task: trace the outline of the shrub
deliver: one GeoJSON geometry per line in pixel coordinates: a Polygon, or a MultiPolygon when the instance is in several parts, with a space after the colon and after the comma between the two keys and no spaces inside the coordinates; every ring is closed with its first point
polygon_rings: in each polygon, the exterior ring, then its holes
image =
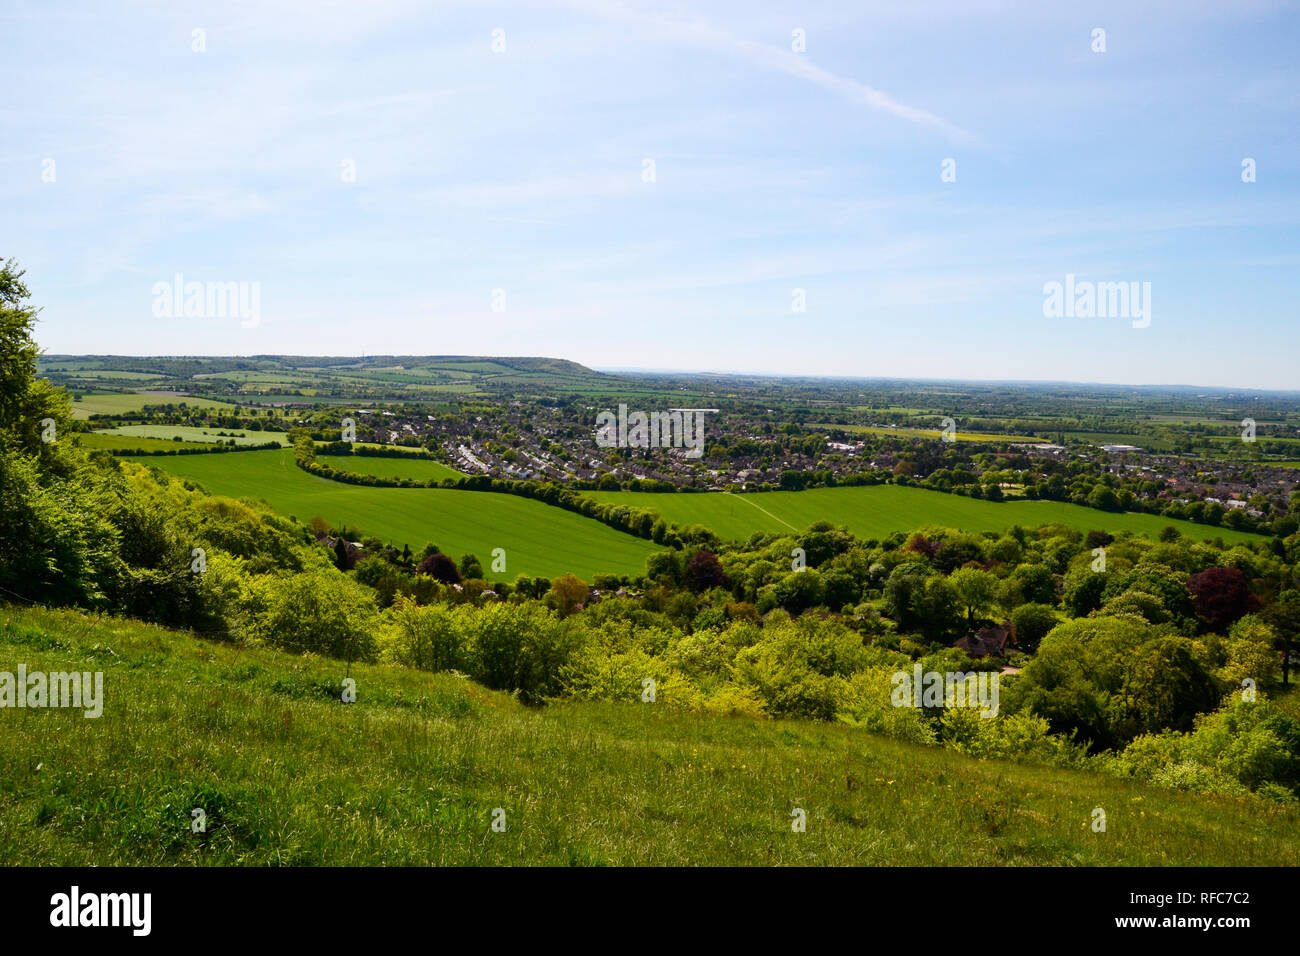
{"type": "Polygon", "coordinates": [[[1294,791],[1300,788],[1300,722],[1266,701],[1247,702],[1236,697],[1221,709],[1198,720],[1194,731],[1186,741],[1183,754],[1186,758],[1230,776],[1253,790],[1266,783],[1275,783],[1294,791]]]}
{"type": "Polygon", "coordinates": [[[384,657],[391,662],[429,671],[466,670],[466,641],[463,623],[452,610],[441,605],[419,606],[409,599],[399,598],[392,608],[385,633],[384,657]]]}
{"type": "Polygon", "coordinates": [[[473,678],[491,688],[516,692],[524,703],[534,704],[559,692],[561,671],[582,643],[580,625],[562,622],[551,612],[535,605],[519,605],[496,602],[479,609],[466,608],[458,610],[468,635],[468,654],[470,673],[473,678]]]}
{"type": "Polygon", "coordinates": [[[120,534],[107,518],[112,496],[104,481],[88,474],[45,484],[35,458],[22,457],[0,447],[0,587],[27,600],[53,604],[102,605],[105,599],[104,583],[112,577],[120,563],[116,555],[120,534]]]}
{"type": "Polygon", "coordinates": [[[877,666],[854,672],[842,683],[836,716],[842,722],[875,733],[915,743],[932,744],[937,742],[937,733],[922,709],[894,706],[891,697],[893,686],[891,679],[897,667],[877,666]]]}
{"type": "Polygon", "coordinates": [[[456,584],[461,580],[461,575],[454,561],[448,556],[435,551],[424,558],[417,568],[417,573],[421,575],[427,575],[444,584],[456,584]]]}
{"type": "Polygon", "coordinates": [[[738,683],[752,688],[768,712],[775,716],[831,720],[842,707],[845,677],[873,663],[878,663],[888,653],[864,647],[858,634],[837,624],[801,619],[797,621],[771,623],[764,629],[762,641],[738,652],[734,667],[738,683]]]}
{"type": "Polygon", "coordinates": [[[1171,789],[1206,794],[1236,796],[1243,795],[1247,792],[1246,788],[1236,781],[1209,767],[1190,761],[1181,761],[1161,768],[1151,777],[1151,782],[1159,786],[1171,789]]]}
{"type": "Polygon", "coordinates": [[[253,581],[260,610],[254,615],[251,625],[253,636],[273,645],[293,651],[318,653],[341,659],[372,661],[376,658],[376,643],[373,635],[376,616],[373,592],[346,576],[321,569],[282,577],[261,576],[253,581]]]}
{"type": "Polygon", "coordinates": [[[1068,739],[1050,734],[1047,719],[1027,714],[1003,714],[988,718],[982,717],[976,709],[952,707],[945,709],[940,720],[943,740],[950,748],[976,758],[1024,760],[1058,766],[1077,766],[1086,759],[1084,746],[1072,744],[1068,739]]]}

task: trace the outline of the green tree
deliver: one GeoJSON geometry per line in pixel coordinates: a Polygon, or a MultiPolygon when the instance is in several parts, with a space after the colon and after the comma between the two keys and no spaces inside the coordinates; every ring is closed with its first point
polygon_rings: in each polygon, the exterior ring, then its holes
{"type": "Polygon", "coordinates": [[[1169,730],[1184,732],[1191,730],[1196,715],[1213,709],[1218,702],[1218,689],[1213,679],[1195,655],[1191,640],[1183,637],[1164,637],[1146,642],[1125,657],[1125,672],[1119,696],[1116,702],[1118,730],[1126,737],[1169,730]]]}
{"type": "Polygon", "coordinates": [[[998,583],[998,579],[989,572],[974,568],[961,568],[951,574],[949,579],[957,598],[964,610],[968,627],[972,627],[984,612],[992,608],[996,602],[998,583]]]}
{"type": "Polygon", "coordinates": [[[566,573],[552,580],[549,587],[549,594],[551,601],[562,618],[572,613],[588,598],[589,589],[587,584],[572,574],[566,573]]]}
{"type": "Polygon", "coordinates": [[[1012,573],[1011,577],[1021,582],[1023,598],[1028,603],[1052,605],[1056,603],[1056,578],[1049,569],[1040,564],[1020,564],[1012,573]]]}
{"type": "Polygon", "coordinates": [[[1013,635],[1017,644],[1022,650],[1029,651],[1035,650],[1043,638],[1060,622],[1054,609],[1050,605],[1030,603],[1022,605],[1014,610],[1011,615],[1013,635]]]}
{"type": "Polygon", "coordinates": [[[1282,675],[1282,683],[1286,686],[1289,682],[1291,657],[1300,649],[1300,591],[1289,589],[1282,592],[1277,601],[1264,610],[1262,615],[1267,622],[1272,625],[1277,635],[1277,648],[1281,653],[1282,675]]]}
{"type": "Polygon", "coordinates": [[[463,579],[479,579],[483,578],[483,571],[481,563],[477,556],[472,553],[466,553],[461,558],[458,568],[463,579]]]}
{"type": "Polygon", "coordinates": [[[1087,503],[1092,507],[1109,511],[1115,511],[1119,509],[1119,500],[1114,490],[1104,484],[1097,484],[1087,496],[1087,503]]]}
{"type": "Polygon", "coordinates": [[[30,294],[22,279],[25,274],[11,258],[0,264],[0,440],[26,454],[38,454],[48,460],[56,443],[42,440],[49,433],[44,421],[53,420],[55,440],[66,428],[70,415],[70,403],[65,392],[36,377],[39,349],[32,335],[39,310],[27,304],[30,294]]]}

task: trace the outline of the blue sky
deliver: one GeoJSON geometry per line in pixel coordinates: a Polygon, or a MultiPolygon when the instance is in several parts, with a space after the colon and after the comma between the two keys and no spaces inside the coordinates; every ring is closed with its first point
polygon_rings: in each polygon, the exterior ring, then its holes
{"type": "Polygon", "coordinates": [[[0,10],[0,71],[10,95],[0,109],[1,255],[19,258],[43,314],[37,338],[49,352],[139,354],[489,354],[557,356],[597,366],[932,378],[1029,379],[1300,388],[1300,17],[1294,4],[1260,2],[1061,3],[909,0],[905,3],[404,2],[315,0],[60,4],[7,0],[0,10]],[[1082,281],[1151,283],[1151,325],[1142,329],[1123,318],[1045,318],[1043,285],[1069,275],[1082,281]],[[260,319],[155,316],[153,286],[181,273],[187,281],[260,283],[260,319]],[[1242,159],[1256,160],[1256,182],[1242,183],[1242,159]],[[944,159],[955,159],[956,182],[940,181],[944,159]],[[1106,52],[1092,52],[1094,28],[1105,29],[1106,52]],[[794,290],[803,289],[807,311],[793,312],[794,290]],[[806,36],[806,52],[793,52],[793,30],[806,36]]]}

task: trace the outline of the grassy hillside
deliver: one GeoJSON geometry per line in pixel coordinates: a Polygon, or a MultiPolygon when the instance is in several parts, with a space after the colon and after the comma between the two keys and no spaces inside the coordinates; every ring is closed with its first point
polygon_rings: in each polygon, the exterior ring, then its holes
{"type": "Polygon", "coordinates": [[[357,703],[338,701],[343,663],[220,645],[133,621],[6,607],[0,635],[0,670],[103,670],[106,704],[98,720],[65,710],[6,710],[0,744],[0,864],[546,864],[1113,865],[1300,865],[1300,812],[1255,801],[1186,795],[1090,774],[968,759],[948,751],[905,744],[841,725],[684,716],[655,705],[567,704],[532,710],[453,675],[354,665],[357,703]],[[1098,805],[1107,812],[1107,832],[1093,833],[1088,822],[1098,805]],[[207,833],[190,832],[192,809],[206,812],[207,833]],[[807,832],[791,832],[791,811],[806,810],[807,832]],[[491,832],[492,812],[505,809],[506,832],[491,832]]]}
{"type": "Polygon", "coordinates": [[[443,551],[458,556],[469,551],[478,554],[489,579],[512,579],[519,573],[552,577],[568,571],[589,581],[595,573],[641,574],[648,555],[659,548],[650,542],[612,529],[594,520],[529,499],[510,495],[456,490],[380,488],[344,484],[310,475],[295,466],[292,449],[213,455],[162,457],[147,460],[168,472],[196,480],[214,494],[262,499],[280,512],[306,521],[317,514],[336,526],[346,524],[399,546],[409,544],[414,551],[434,540],[443,551]],[[506,549],[506,572],[493,574],[490,567],[493,548],[506,549]]]}
{"type": "Polygon", "coordinates": [[[1005,529],[1017,524],[1030,528],[1057,521],[1083,531],[1104,530],[1114,533],[1127,530],[1153,537],[1170,524],[1192,539],[1222,538],[1225,542],[1259,541],[1258,535],[1152,515],[1107,512],[1066,503],[1042,501],[991,502],[917,488],[887,485],[737,495],[724,493],[662,494],[643,492],[591,492],[599,500],[655,509],[672,524],[703,524],[723,537],[743,540],[756,531],[775,532],[801,531],[820,519],[847,526],[852,533],[863,538],[881,538],[893,532],[910,530],[929,523],[976,532],[1005,529]]]}

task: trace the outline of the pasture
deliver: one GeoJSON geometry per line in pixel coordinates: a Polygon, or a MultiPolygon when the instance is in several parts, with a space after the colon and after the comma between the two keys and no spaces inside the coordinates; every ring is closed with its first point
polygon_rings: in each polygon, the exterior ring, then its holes
{"type": "Polygon", "coordinates": [[[858,537],[881,539],[889,534],[933,524],[974,532],[1001,531],[1015,525],[1030,527],[1059,522],[1082,531],[1104,530],[1114,534],[1125,530],[1153,537],[1170,524],[1190,538],[1236,542],[1263,540],[1258,535],[1138,513],[1112,513],[1062,502],[1034,501],[991,502],[919,488],[890,485],[878,485],[745,494],[711,493],[588,492],[595,499],[654,509],[672,524],[702,524],[725,538],[744,540],[755,532],[780,533],[803,530],[818,520],[845,526],[858,537]]]}
{"type": "Polygon", "coordinates": [[[405,544],[418,552],[430,540],[456,558],[469,551],[479,556],[488,579],[511,580],[519,573],[552,577],[569,571],[588,581],[598,572],[633,575],[643,573],[647,556],[659,548],[653,543],[615,530],[591,519],[520,496],[459,490],[382,488],[345,484],[310,475],[296,466],[292,448],[214,455],[159,457],[145,463],[197,482],[213,494],[264,500],[278,511],[304,521],[318,515],[334,526],[346,525],[400,547],[405,544]],[[499,547],[506,551],[506,571],[492,572],[492,550],[499,547]]]}
{"type": "Polygon", "coordinates": [[[285,448],[290,444],[287,432],[268,430],[261,431],[213,427],[209,428],[173,425],[124,425],[97,432],[102,435],[114,435],[169,440],[179,438],[184,442],[225,444],[233,440],[236,445],[255,445],[275,441],[285,448]]]}
{"type": "Polygon", "coordinates": [[[168,439],[114,434],[103,432],[91,432],[89,433],[76,433],[76,438],[83,447],[97,450],[102,449],[111,451],[132,450],[162,452],[183,449],[211,449],[211,442],[176,441],[168,439]]]}
{"type": "Polygon", "coordinates": [[[185,404],[192,408],[208,408],[234,411],[235,404],[193,396],[137,392],[131,393],[110,392],[87,394],[72,403],[73,419],[85,420],[96,414],[121,415],[141,410],[145,405],[185,404]]]}
{"type": "Polygon", "coordinates": [[[316,461],[340,471],[383,478],[408,478],[419,481],[453,479],[465,477],[462,473],[440,462],[413,456],[401,458],[354,455],[316,455],[316,461]]]}

